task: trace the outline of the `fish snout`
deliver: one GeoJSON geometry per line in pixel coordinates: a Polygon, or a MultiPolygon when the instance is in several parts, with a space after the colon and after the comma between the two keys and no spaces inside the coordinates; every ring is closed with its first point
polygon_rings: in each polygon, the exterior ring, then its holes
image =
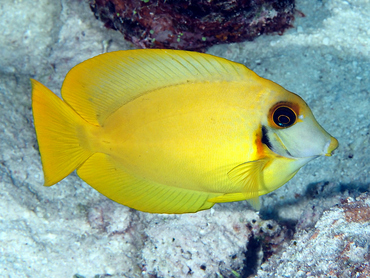
{"type": "Polygon", "coordinates": [[[333,137],[330,138],[332,139],[328,141],[324,148],[324,155],[327,156],[331,156],[334,152],[334,151],[339,145],[339,143],[337,139],[333,137]]]}

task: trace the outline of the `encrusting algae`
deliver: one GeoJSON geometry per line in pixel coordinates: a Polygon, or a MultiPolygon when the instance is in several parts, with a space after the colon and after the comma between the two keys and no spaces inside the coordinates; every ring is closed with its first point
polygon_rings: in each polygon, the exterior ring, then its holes
{"type": "Polygon", "coordinates": [[[112,52],[99,55],[76,66],[68,73],[61,89],[63,101],[37,80],[32,80],[32,105],[36,132],[40,150],[46,186],[50,186],[58,182],[75,170],[82,179],[105,196],[117,202],[141,211],[156,213],[188,213],[211,208],[215,203],[249,200],[258,208],[258,196],[271,192],[290,180],[304,164],[321,155],[329,156],[338,145],[338,141],[327,133],[317,122],[307,104],[299,97],[271,81],[262,78],[244,66],[212,55],[184,51],[144,49],[112,52]]]}
{"type": "Polygon", "coordinates": [[[139,0],[89,0],[90,6],[96,18],[100,19],[107,28],[120,31],[128,41],[140,48],[158,48],[205,51],[208,47],[216,44],[238,42],[252,40],[261,35],[274,33],[283,34],[286,29],[293,27],[294,16],[296,12],[295,5],[295,0],[261,0],[257,1],[247,0],[219,0],[215,1],[205,0],[165,0],[159,1],[139,0]]]}

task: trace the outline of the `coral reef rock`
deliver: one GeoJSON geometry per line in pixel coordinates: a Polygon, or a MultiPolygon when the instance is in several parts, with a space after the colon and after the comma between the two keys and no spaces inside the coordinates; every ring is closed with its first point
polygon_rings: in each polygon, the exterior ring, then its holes
{"type": "Polygon", "coordinates": [[[140,254],[143,277],[185,277],[189,276],[193,278],[216,277],[234,277],[238,275],[245,277],[256,273],[262,261],[271,256],[271,254],[280,250],[280,246],[291,239],[291,230],[273,220],[262,220],[257,213],[250,210],[233,211],[212,209],[193,214],[177,215],[150,215],[139,212],[138,215],[142,218],[141,222],[145,225],[143,232],[144,243],[140,254]]]}
{"type": "Polygon", "coordinates": [[[252,40],[260,35],[277,32],[281,34],[289,27],[294,19],[295,4],[293,0],[217,0],[213,1],[205,0],[193,1],[187,0],[90,0],[90,6],[96,17],[102,20],[107,28],[118,30],[124,34],[125,38],[141,48],[165,48],[203,51],[208,47],[216,44],[237,42],[252,40]]]}
{"type": "Polygon", "coordinates": [[[370,248],[370,195],[367,193],[361,195],[355,200],[351,197],[342,200],[340,204],[324,212],[316,224],[314,229],[308,229],[298,230],[293,239],[282,253],[276,253],[266,262],[262,264],[262,268],[258,273],[259,278],[271,277],[271,273],[274,273],[275,277],[370,277],[370,256],[369,252],[370,248]]]}

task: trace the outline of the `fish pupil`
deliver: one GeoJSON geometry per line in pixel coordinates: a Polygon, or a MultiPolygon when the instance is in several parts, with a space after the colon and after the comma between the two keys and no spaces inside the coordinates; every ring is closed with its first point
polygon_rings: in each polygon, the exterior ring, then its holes
{"type": "Polygon", "coordinates": [[[294,111],[289,107],[283,106],[284,107],[280,107],[275,110],[273,116],[273,120],[276,125],[280,127],[288,127],[292,125],[296,122],[296,115],[294,111]]]}
{"type": "Polygon", "coordinates": [[[285,115],[282,115],[278,117],[279,125],[283,125],[283,126],[287,124],[289,124],[290,120],[290,119],[289,117],[285,115]]]}

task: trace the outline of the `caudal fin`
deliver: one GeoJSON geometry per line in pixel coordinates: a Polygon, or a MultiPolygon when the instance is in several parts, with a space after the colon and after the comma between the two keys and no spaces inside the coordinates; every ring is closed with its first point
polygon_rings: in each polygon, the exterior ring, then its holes
{"type": "Polygon", "coordinates": [[[90,150],[81,147],[81,136],[84,136],[85,127],[89,124],[76,113],[71,107],[58,97],[50,90],[39,82],[35,80],[31,79],[32,87],[32,107],[37,138],[39,146],[44,173],[44,186],[50,186],[58,182],[67,176],[83,163],[89,157],[93,154],[90,150]]]}

